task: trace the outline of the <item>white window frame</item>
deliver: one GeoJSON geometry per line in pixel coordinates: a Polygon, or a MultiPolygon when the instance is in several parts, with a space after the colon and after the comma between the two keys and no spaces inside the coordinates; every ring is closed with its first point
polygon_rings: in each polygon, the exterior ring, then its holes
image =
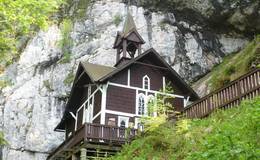
{"type": "MultiPolygon", "coordinates": [[[[150,94],[147,96],[147,115],[148,113],[148,104],[151,98],[153,100],[151,101],[156,101],[156,99],[154,95],[150,94]]],[[[153,117],[157,117],[157,112],[153,112],[153,117]]],[[[156,103],[155,102],[155,104],[156,104],[156,103]]],[[[151,116],[151,115],[150,114],[150,116],[151,116]]]]}
{"type": "Polygon", "coordinates": [[[138,95],[137,93],[136,102],[136,115],[140,116],[144,116],[147,115],[147,99],[145,94],[143,93],[139,93],[138,95]],[[139,111],[139,98],[142,97],[144,98],[144,115],[138,113],[139,111]]]}
{"type": "Polygon", "coordinates": [[[140,118],[135,118],[135,129],[140,129],[142,132],[144,130],[144,126],[142,124],[142,128],[138,128],[138,123],[142,122],[140,120],[140,118]]]}
{"type": "Polygon", "coordinates": [[[125,121],[125,128],[128,128],[129,124],[129,117],[122,116],[118,116],[118,127],[120,127],[121,121],[125,121]]]}
{"type": "Polygon", "coordinates": [[[143,78],[143,80],[142,85],[143,89],[150,90],[150,79],[146,74],[143,78]],[[147,83],[147,89],[146,86],[146,81],[147,83]]]}

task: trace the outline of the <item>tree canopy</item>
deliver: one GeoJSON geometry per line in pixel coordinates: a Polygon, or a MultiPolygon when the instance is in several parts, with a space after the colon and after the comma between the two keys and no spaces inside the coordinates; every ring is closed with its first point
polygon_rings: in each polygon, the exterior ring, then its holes
{"type": "Polygon", "coordinates": [[[0,0],[0,73],[6,65],[11,64],[11,62],[19,57],[18,51],[21,47],[21,46],[25,39],[39,29],[42,29],[48,26],[49,20],[51,15],[57,11],[64,0],[0,0]]]}

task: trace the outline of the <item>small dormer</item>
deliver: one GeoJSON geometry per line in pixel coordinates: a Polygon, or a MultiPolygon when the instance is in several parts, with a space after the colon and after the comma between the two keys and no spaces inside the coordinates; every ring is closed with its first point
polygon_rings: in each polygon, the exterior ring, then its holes
{"type": "Polygon", "coordinates": [[[130,59],[132,59],[135,57],[136,53],[141,54],[141,45],[145,43],[145,42],[141,36],[138,32],[132,16],[128,11],[124,25],[123,31],[122,32],[118,32],[115,40],[113,48],[116,49],[117,49],[116,64],[115,66],[117,66],[121,64],[130,59]]]}

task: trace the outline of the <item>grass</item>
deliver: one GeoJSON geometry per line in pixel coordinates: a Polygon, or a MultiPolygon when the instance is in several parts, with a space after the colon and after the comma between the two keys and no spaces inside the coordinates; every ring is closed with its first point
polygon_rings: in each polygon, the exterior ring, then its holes
{"type": "Polygon", "coordinates": [[[117,26],[123,21],[123,17],[119,14],[115,15],[114,18],[113,23],[117,26]]]}
{"type": "Polygon", "coordinates": [[[64,80],[63,83],[66,85],[71,85],[72,81],[73,82],[75,75],[74,76],[73,72],[70,72],[64,80]]]}
{"type": "Polygon", "coordinates": [[[46,89],[50,92],[54,91],[54,90],[49,80],[45,80],[44,82],[43,80],[43,84],[46,89]]]}
{"type": "Polygon", "coordinates": [[[12,84],[11,80],[9,78],[1,76],[0,79],[0,90],[8,86],[11,86],[12,84]]]}
{"type": "Polygon", "coordinates": [[[214,90],[219,88],[225,85],[231,81],[246,73],[253,67],[258,67],[260,63],[260,35],[258,35],[255,39],[246,46],[243,50],[236,54],[231,54],[224,58],[222,63],[215,67],[213,69],[210,74],[211,76],[210,80],[208,82],[208,86],[209,84],[211,90],[214,90]]]}
{"type": "Polygon", "coordinates": [[[73,44],[73,42],[70,36],[70,34],[72,30],[73,24],[71,20],[69,19],[64,19],[61,25],[61,30],[62,38],[59,42],[59,46],[60,46],[63,53],[63,55],[61,59],[60,58],[59,63],[69,63],[71,59],[71,48],[73,44]]]}
{"type": "Polygon", "coordinates": [[[4,138],[4,136],[3,132],[0,131],[0,147],[7,144],[7,142],[4,138]]]}
{"type": "Polygon", "coordinates": [[[111,157],[111,160],[180,160],[184,159],[187,160],[204,160],[208,159],[213,160],[235,160],[239,159],[241,160],[248,159],[255,160],[259,158],[260,154],[260,97],[250,101],[245,101],[239,106],[225,111],[221,110],[212,114],[209,118],[203,119],[198,119],[190,120],[184,119],[177,122],[176,126],[169,122],[162,125],[152,132],[145,133],[141,135],[129,145],[125,145],[120,153],[113,157],[111,157]]]}

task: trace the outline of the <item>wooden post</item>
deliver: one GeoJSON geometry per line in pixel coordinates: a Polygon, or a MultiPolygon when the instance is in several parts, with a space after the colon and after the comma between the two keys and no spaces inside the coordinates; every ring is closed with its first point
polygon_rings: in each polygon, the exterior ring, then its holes
{"type": "Polygon", "coordinates": [[[123,57],[126,57],[126,52],[127,48],[126,50],[127,46],[127,42],[124,38],[123,43],[123,57]]]}
{"type": "Polygon", "coordinates": [[[138,44],[138,55],[142,54],[141,53],[141,44],[138,44]]]}
{"type": "Polygon", "coordinates": [[[72,154],[71,160],[72,159],[73,160],[77,160],[77,158],[75,154],[72,154]]]}
{"type": "Polygon", "coordinates": [[[119,61],[120,57],[120,48],[117,48],[116,63],[119,61]]]}
{"type": "Polygon", "coordinates": [[[243,81],[243,79],[240,81],[239,79],[237,83],[237,87],[238,101],[239,105],[242,100],[242,91],[240,82],[242,81],[243,81]]]}
{"type": "Polygon", "coordinates": [[[81,148],[80,151],[80,160],[87,160],[87,149],[85,148],[81,148]]]}

